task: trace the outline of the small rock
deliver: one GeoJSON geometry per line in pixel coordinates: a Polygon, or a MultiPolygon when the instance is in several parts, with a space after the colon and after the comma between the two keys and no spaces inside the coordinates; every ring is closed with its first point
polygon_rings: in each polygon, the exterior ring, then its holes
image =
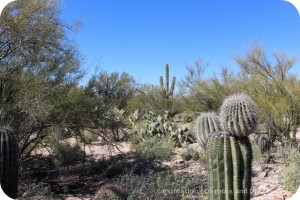
{"type": "Polygon", "coordinates": [[[268,171],[264,171],[264,172],[259,173],[258,177],[261,178],[262,178],[266,177],[268,173],[266,172],[268,171]]]}
{"type": "Polygon", "coordinates": [[[268,187],[264,185],[260,185],[258,188],[258,191],[262,193],[266,192],[268,189],[267,190],[268,187]]]}
{"type": "Polygon", "coordinates": [[[273,200],[285,200],[283,199],[285,198],[280,195],[275,195],[273,198],[273,200]]]}

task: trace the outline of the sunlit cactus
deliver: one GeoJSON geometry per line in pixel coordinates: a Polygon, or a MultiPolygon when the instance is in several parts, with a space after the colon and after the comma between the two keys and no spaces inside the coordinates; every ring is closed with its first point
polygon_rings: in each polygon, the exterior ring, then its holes
{"type": "Polygon", "coordinates": [[[165,96],[167,99],[172,96],[173,96],[174,88],[175,90],[176,77],[173,77],[171,85],[171,87],[169,87],[169,68],[168,64],[166,64],[165,69],[165,80],[166,84],[164,85],[163,77],[161,75],[160,78],[160,87],[163,92],[164,92],[165,96]]]}
{"type": "Polygon", "coordinates": [[[230,133],[223,131],[225,132],[217,132],[210,136],[207,145],[207,150],[206,148],[208,162],[209,184],[209,200],[223,199],[224,200],[250,200],[251,178],[252,147],[248,137],[238,138],[229,134],[230,133]]]}
{"type": "Polygon", "coordinates": [[[221,125],[218,116],[213,112],[203,112],[197,117],[194,129],[195,133],[195,136],[197,141],[202,148],[205,148],[208,140],[208,137],[213,133],[221,130],[221,125]]]}
{"type": "Polygon", "coordinates": [[[254,101],[248,96],[244,94],[238,94],[227,97],[224,101],[220,109],[220,118],[222,125],[225,130],[238,137],[245,137],[249,135],[255,131],[257,123],[258,117],[258,110],[256,105],[254,101]]]}
{"type": "Polygon", "coordinates": [[[5,127],[1,127],[0,130],[0,157],[1,155],[0,164],[0,175],[1,187],[5,194],[11,198],[15,199],[17,197],[18,185],[18,147],[16,137],[14,133],[11,129],[5,127]]]}

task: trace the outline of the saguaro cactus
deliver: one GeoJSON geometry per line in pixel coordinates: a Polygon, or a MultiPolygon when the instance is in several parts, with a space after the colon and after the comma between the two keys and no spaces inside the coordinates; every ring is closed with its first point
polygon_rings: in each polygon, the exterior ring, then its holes
{"type": "Polygon", "coordinates": [[[250,200],[251,178],[251,171],[252,151],[251,144],[248,138],[249,137],[237,138],[224,131],[225,132],[217,132],[212,135],[209,139],[207,145],[208,170],[209,172],[209,199],[212,200],[220,199],[227,200],[250,200]]]}
{"type": "Polygon", "coordinates": [[[230,96],[224,100],[222,105],[220,109],[220,120],[225,130],[238,137],[245,137],[252,133],[255,129],[257,124],[257,116],[258,110],[255,103],[254,102],[250,97],[244,94],[238,94],[230,96]]]}
{"type": "Polygon", "coordinates": [[[165,69],[165,80],[166,84],[164,86],[163,78],[164,77],[160,76],[160,87],[163,92],[164,92],[166,99],[167,99],[173,95],[174,90],[176,81],[176,77],[174,76],[172,80],[171,87],[170,89],[169,86],[169,68],[168,64],[166,64],[165,69]]]}
{"type": "Polygon", "coordinates": [[[11,198],[15,199],[17,197],[18,181],[18,148],[17,141],[15,135],[11,129],[5,127],[1,127],[0,130],[0,175],[1,187],[5,194],[11,198]]]}
{"type": "Polygon", "coordinates": [[[208,137],[213,133],[219,131],[221,131],[221,125],[218,116],[213,112],[203,112],[197,117],[194,129],[195,133],[195,138],[196,136],[197,141],[201,147],[206,148],[207,140],[208,142],[208,137]]]}
{"type": "Polygon", "coordinates": [[[268,135],[269,134],[260,134],[258,138],[257,143],[261,152],[264,153],[265,153],[269,150],[270,146],[270,139],[268,135]]]}

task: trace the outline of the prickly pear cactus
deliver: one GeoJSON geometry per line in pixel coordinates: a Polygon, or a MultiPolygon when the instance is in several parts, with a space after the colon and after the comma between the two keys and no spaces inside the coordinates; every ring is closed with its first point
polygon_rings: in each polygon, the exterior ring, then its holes
{"type": "Polygon", "coordinates": [[[183,125],[177,125],[176,123],[172,122],[168,128],[168,132],[170,133],[171,137],[175,144],[173,144],[177,147],[180,147],[185,146],[190,143],[192,143],[193,139],[191,133],[190,135],[189,130],[187,126],[183,125]]]}
{"type": "Polygon", "coordinates": [[[225,130],[238,137],[245,137],[249,135],[253,132],[255,131],[257,123],[258,116],[258,110],[256,105],[254,101],[248,96],[244,94],[237,94],[228,97],[224,100],[222,105],[220,109],[220,120],[224,129],[225,130]]]}
{"type": "Polygon", "coordinates": [[[201,147],[205,148],[208,140],[208,137],[213,133],[217,131],[221,131],[222,130],[220,122],[218,117],[215,113],[211,112],[203,112],[205,113],[201,113],[196,120],[195,127],[194,126],[195,136],[197,141],[201,147]]]}
{"type": "Polygon", "coordinates": [[[11,129],[4,127],[0,127],[0,175],[1,187],[5,194],[11,198],[15,199],[17,197],[18,183],[18,148],[17,141],[15,135],[11,129]]]}
{"type": "Polygon", "coordinates": [[[269,134],[263,134],[259,135],[257,142],[258,145],[261,152],[264,153],[268,152],[268,151],[270,147],[270,139],[268,135],[269,134]]]}
{"type": "Polygon", "coordinates": [[[227,200],[250,200],[251,178],[251,173],[252,151],[251,144],[248,137],[238,138],[229,134],[229,133],[224,131],[214,133],[209,139],[207,145],[208,172],[209,172],[209,199],[212,200],[220,199],[227,200]]]}

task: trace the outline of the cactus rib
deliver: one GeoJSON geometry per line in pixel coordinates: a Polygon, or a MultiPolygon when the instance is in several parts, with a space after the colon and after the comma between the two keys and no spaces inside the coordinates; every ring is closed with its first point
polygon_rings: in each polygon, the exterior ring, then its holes
{"type": "Polygon", "coordinates": [[[246,200],[250,199],[251,177],[251,166],[252,156],[251,143],[247,137],[241,138],[236,138],[235,136],[231,136],[228,132],[217,132],[209,138],[207,146],[209,178],[210,191],[209,196],[210,200],[220,199],[229,200],[246,200]]]}
{"type": "Polygon", "coordinates": [[[0,153],[1,157],[0,162],[0,176],[1,186],[5,194],[11,198],[15,199],[17,197],[18,183],[18,147],[16,138],[14,132],[10,129],[5,127],[1,127],[0,130],[0,153]]]}

